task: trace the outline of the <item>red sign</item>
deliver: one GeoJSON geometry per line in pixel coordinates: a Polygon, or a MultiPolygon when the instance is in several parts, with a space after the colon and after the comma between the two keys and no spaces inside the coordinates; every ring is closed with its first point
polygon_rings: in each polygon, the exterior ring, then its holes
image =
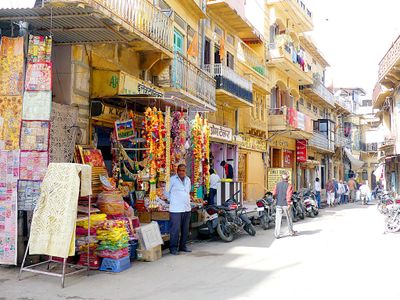
{"type": "Polygon", "coordinates": [[[300,163],[308,161],[307,160],[307,140],[296,140],[296,152],[297,162],[301,162],[300,163]]]}
{"type": "Polygon", "coordinates": [[[292,168],[293,166],[294,157],[294,153],[293,151],[285,150],[283,152],[283,159],[284,157],[283,163],[283,167],[286,168],[292,168]]]}
{"type": "Polygon", "coordinates": [[[287,123],[291,126],[295,128],[299,127],[298,126],[298,113],[296,109],[292,108],[288,108],[287,111],[287,123]]]}

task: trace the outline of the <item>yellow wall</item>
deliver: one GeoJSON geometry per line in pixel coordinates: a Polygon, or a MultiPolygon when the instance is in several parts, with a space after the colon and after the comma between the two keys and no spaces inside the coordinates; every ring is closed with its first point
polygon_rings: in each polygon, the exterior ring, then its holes
{"type": "Polygon", "coordinates": [[[217,104],[217,112],[208,114],[208,118],[209,122],[234,129],[235,129],[235,110],[231,109],[220,104],[217,104]]]}

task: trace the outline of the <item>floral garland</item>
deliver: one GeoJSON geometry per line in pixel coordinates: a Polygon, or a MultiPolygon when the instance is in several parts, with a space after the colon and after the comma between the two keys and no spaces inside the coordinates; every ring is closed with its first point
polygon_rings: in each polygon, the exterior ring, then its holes
{"type": "Polygon", "coordinates": [[[148,155],[150,162],[150,192],[149,197],[150,201],[149,205],[149,209],[156,209],[158,206],[156,202],[156,177],[157,173],[161,173],[165,170],[166,164],[166,158],[165,151],[166,147],[165,142],[166,132],[162,112],[157,110],[157,108],[152,108],[148,107],[145,112],[145,125],[144,123],[145,130],[146,144],[149,150],[148,155]]]}
{"type": "Polygon", "coordinates": [[[176,170],[177,165],[185,162],[186,156],[186,152],[185,145],[187,137],[187,127],[184,112],[175,111],[173,115],[171,130],[172,143],[171,152],[171,170],[176,170]]]}
{"type": "Polygon", "coordinates": [[[203,167],[204,185],[205,183],[207,193],[209,192],[210,186],[210,175],[209,171],[210,167],[210,127],[209,127],[207,119],[203,119],[203,147],[204,153],[203,158],[203,167]]]}
{"type": "Polygon", "coordinates": [[[201,162],[203,157],[203,141],[202,124],[202,120],[198,112],[195,117],[191,131],[192,144],[193,150],[193,177],[192,179],[194,187],[194,198],[197,203],[197,192],[199,187],[201,183],[201,172],[200,168],[203,166],[201,162]]]}

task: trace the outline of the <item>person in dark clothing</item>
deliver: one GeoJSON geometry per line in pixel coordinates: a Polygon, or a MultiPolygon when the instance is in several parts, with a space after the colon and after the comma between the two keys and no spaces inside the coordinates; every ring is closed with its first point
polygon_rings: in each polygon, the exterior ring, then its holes
{"type": "Polygon", "coordinates": [[[226,163],[223,159],[223,161],[221,161],[220,166],[222,166],[224,169],[225,174],[226,178],[231,179],[233,179],[233,168],[230,164],[226,163]]]}
{"type": "Polygon", "coordinates": [[[282,174],[282,181],[278,182],[274,189],[273,194],[276,198],[276,204],[275,237],[277,239],[281,237],[280,232],[281,223],[282,219],[282,215],[285,214],[288,223],[289,235],[296,235],[297,232],[293,230],[293,225],[291,217],[290,209],[291,203],[291,199],[293,192],[292,186],[289,182],[289,176],[286,174],[282,174]]]}

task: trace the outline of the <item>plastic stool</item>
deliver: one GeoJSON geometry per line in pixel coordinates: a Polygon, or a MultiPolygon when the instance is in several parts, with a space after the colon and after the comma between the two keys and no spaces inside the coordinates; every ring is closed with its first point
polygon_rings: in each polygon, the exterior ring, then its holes
{"type": "Polygon", "coordinates": [[[118,259],[103,258],[101,266],[99,270],[102,271],[114,272],[116,273],[121,272],[129,268],[130,268],[131,264],[129,256],[125,256],[125,257],[118,259]]]}

